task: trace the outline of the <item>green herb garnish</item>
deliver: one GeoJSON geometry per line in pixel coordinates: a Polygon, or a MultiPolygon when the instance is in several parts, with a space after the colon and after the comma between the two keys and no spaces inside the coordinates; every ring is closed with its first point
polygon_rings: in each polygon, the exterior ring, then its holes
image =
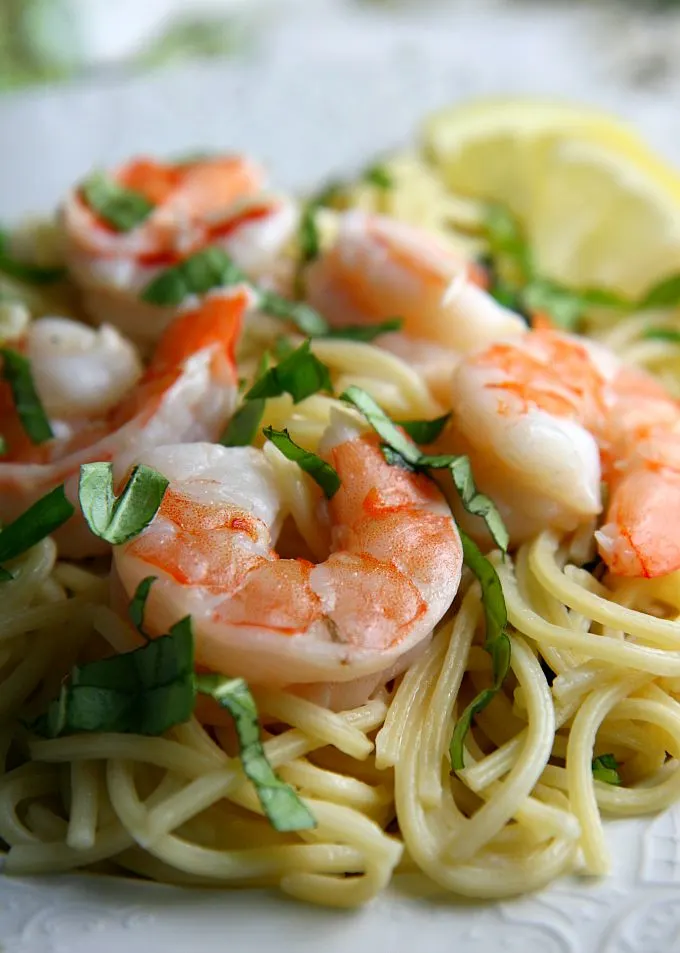
{"type": "Polygon", "coordinates": [[[618,768],[618,763],[613,754],[607,753],[593,759],[592,764],[592,771],[594,780],[617,786],[621,785],[621,780],[618,768]]]}
{"type": "Polygon", "coordinates": [[[321,390],[332,394],[332,384],[328,367],[324,364],[311,352],[310,341],[308,339],[280,363],[266,371],[253,385],[245,396],[246,400],[279,396],[284,393],[290,394],[295,404],[321,390]]]}
{"type": "Polygon", "coordinates": [[[128,610],[129,617],[137,630],[148,642],[148,637],[143,628],[143,621],[146,604],[152,586],[158,577],[154,576],[147,576],[140,582],[130,603],[128,610]]]}
{"type": "Polygon", "coordinates": [[[509,671],[511,654],[511,645],[507,630],[507,610],[500,580],[493,566],[476,545],[468,536],[459,530],[463,546],[464,562],[477,578],[481,587],[483,608],[485,617],[486,633],[484,648],[492,658],[492,687],[481,691],[462,713],[454,729],[450,745],[450,756],[453,771],[459,771],[464,768],[464,742],[475,716],[489,705],[500,688],[509,671]]]}
{"type": "Polygon", "coordinates": [[[297,301],[290,301],[275,293],[259,290],[259,306],[261,310],[270,315],[291,322],[304,334],[311,337],[324,335],[328,333],[329,329],[326,321],[318,312],[305,303],[297,301]]]}
{"type": "Polygon", "coordinates": [[[680,330],[671,328],[648,328],[643,332],[642,337],[643,339],[652,340],[658,340],[670,343],[680,344],[680,330]]]}
{"type": "Polygon", "coordinates": [[[24,430],[33,444],[40,444],[54,437],[50,423],[33,381],[29,360],[17,351],[7,348],[0,348],[0,355],[2,359],[2,377],[10,386],[16,410],[24,430]]]}
{"type": "Polygon", "coordinates": [[[201,295],[217,287],[227,287],[246,282],[244,274],[227,253],[217,246],[211,246],[201,250],[178,264],[167,269],[150,282],[140,295],[143,301],[160,306],[171,307],[179,305],[190,295],[201,295]]]}
{"type": "Polygon", "coordinates": [[[0,272],[27,284],[40,285],[53,284],[64,279],[67,273],[65,268],[61,266],[54,266],[50,267],[40,266],[17,260],[9,251],[10,237],[8,232],[0,229],[0,272]]]}
{"type": "Polygon", "coordinates": [[[348,325],[344,327],[330,329],[322,336],[326,338],[335,339],[344,339],[356,341],[364,343],[371,343],[378,337],[384,334],[401,330],[403,323],[403,318],[395,317],[373,325],[348,325]]]}
{"type": "Polygon", "coordinates": [[[394,187],[394,179],[392,175],[384,165],[380,164],[375,164],[364,170],[362,177],[363,181],[376,187],[382,190],[388,190],[394,187]]]}
{"type": "Polygon", "coordinates": [[[396,421],[397,425],[403,428],[410,437],[418,444],[429,444],[435,441],[440,435],[446,426],[452,415],[449,413],[431,420],[407,421],[396,421]]]}
{"type": "Polygon", "coordinates": [[[169,482],[165,477],[151,468],[144,465],[135,466],[119,497],[114,494],[112,464],[107,462],[94,462],[80,466],[79,499],[83,514],[92,533],[115,546],[132,539],[144,530],[154,518],[160,506],[169,482]]]}
{"type": "Polygon", "coordinates": [[[341,486],[341,481],[336,470],[319,456],[297,445],[291,438],[287,429],[279,432],[270,426],[263,429],[263,433],[266,439],[270,440],[288,459],[298,464],[300,468],[310,475],[321,488],[328,499],[332,498],[341,486]]]}
{"type": "MultiPolygon", "coordinates": [[[[15,520],[0,529],[0,563],[16,558],[58,529],[74,514],[75,508],[66,497],[63,484],[51,491],[37,501],[15,520]]],[[[12,573],[0,565],[0,582],[13,579],[12,573]]]]}
{"type": "Polygon", "coordinates": [[[220,443],[227,447],[250,446],[259,431],[265,411],[266,399],[261,398],[247,400],[239,407],[232,417],[220,438],[220,443]]]}
{"type": "Polygon", "coordinates": [[[399,429],[367,392],[357,386],[351,386],[341,395],[341,399],[353,404],[362,414],[390,449],[396,452],[408,464],[417,465],[422,455],[420,450],[414,442],[399,429]]]}
{"type": "Polygon", "coordinates": [[[100,218],[118,232],[125,233],[132,230],[144,222],[153,211],[154,205],[141,193],[124,187],[105,174],[95,173],[83,183],[81,189],[83,197],[89,207],[100,218]]]}

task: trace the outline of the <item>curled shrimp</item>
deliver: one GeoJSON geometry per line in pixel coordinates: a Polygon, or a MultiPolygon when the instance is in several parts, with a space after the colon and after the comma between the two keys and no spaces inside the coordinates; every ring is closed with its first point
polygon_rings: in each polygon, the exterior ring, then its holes
{"type": "Polygon", "coordinates": [[[415,227],[389,218],[352,211],[341,218],[337,239],[331,248],[308,269],[305,282],[310,303],[320,310],[334,326],[360,323],[373,324],[397,316],[403,319],[402,331],[382,336],[379,343],[414,365],[424,375],[438,399],[448,389],[452,368],[458,356],[497,340],[523,333],[526,327],[522,319],[493,300],[483,289],[484,277],[481,269],[448,246],[415,227]]]}
{"type": "MultiPolygon", "coordinates": [[[[8,384],[0,387],[0,428],[8,450],[0,462],[0,520],[12,520],[45,493],[66,481],[68,493],[74,493],[80,464],[96,460],[112,461],[116,479],[121,479],[142,451],[167,441],[216,439],[235,406],[237,388],[234,347],[250,297],[248,291],[208,295],[198,308],[183,313],[164,333],[145,372],[134,347],[114,329],[106,326],[94,330],[61,317],[34,321],[20,347],[30,359],[33,379],[55,436],[43,444],[33,444],[24,430],[8,384]]],[[[101,544],[87,529],[79,512],[56,534],[63,555],[81,557],[100,551],[101,544]]]]}
{"type": "Polygon", "coordinates": [[[140,293],[162,271],[209,245],[221,246],[253,280],[272,272],[281,248],[290,240],[298,217],[292,202],[262,192],[266,181],[261,168],[242,156],[223,156],[167,165],[150,159],[135,159],[112,174],[117,183],[142,195],[153,205],[152,211],[139,225],[127,232],[117,232],[88,205],[81,186],[74,189],[65,199],[62,214],[67,266],[84,295],[85,308],[96,321],[114,324],[141,346],[150,347],[177,312],[175,308],[152,305],[140,300],[140,293]]]}
{"type": "Polygon", "coordinates": [[[337,410],[322,439],[321,455],[336,468],[342,485],[329,502],[319,499],[319,516],[330,523],[331,551],[327,559],[316,565],[302,558],[281,558],[273,548],[287,510],[266,452],[253,448],[227,448],[202,444],[160,447],[143,455],[142,461],[163,473],[171,482],[156,518],[142,534],[114,551],[115,568],[128,598],[145,576],[158,576],[147,603],[144,626],[153,634],[165,632],[178,617],[193,616],[197,663],[215,671],[245,677],[260,685],[324,688],[323,701],[336,707],[346,704],[347,694],[336,694],[351,683],[367,696],[376,686],[400,671],[410,653],[425,640],[454,599],[460,579],[462,558],[460,539],[450,510],[435,484],[424,477],[387,464],[374,437],[366,435],[354,419],[337,410]]]}
{"type": "Polygon", "coordinates": [[[596,534],[601,556],[614,573],[627,576],[659,576],[680,568],[680,536],[675,530],[674,515],[680,512],[680,411],[677,403],[647,374],[624,366],[606,349],[572,336],[552,331],[533,331],[515,341],[498,343],[463,360],[454,371],[452,395],[458,448],[470,454],[477,482],[497,500],[515,540],[532,534],[546,524],[570,530],[603,512],[602,483],[606,484],[608,499],[604,524],[596,534]]]}

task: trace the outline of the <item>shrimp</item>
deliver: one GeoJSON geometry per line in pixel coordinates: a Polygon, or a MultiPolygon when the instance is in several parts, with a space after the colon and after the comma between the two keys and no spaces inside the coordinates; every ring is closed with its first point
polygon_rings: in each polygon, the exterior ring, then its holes
{"type": "MultiPolygon", "coordinates": [[[[35,446],[23,429],[9,386],[3,383],[0,389],[0,428],[8,449],[0,462],[0,520],[14,519],[37,499],[64,481],[69,495],[75,497],[80,464],[102,459],[113,463],[115,479],[121,479],[143,449],[173,440],[186,441],[216,439],[235,406],[237,388],[234,349],[244,315],[252,299],[247,289],[208,295],[198,307],[181,314],[162,336],[149,367],[144,372],[135,348],[110,326],[94,330],[61,317],[33,321],[20,348],[30,359],[34,384],[49,418],[54,438],[35,446]]],[[[103,544],[89,532],[79,511],[58,533],[61,554],[79,558],[100,552],[103,544]]]]}
{"type": "Polygon", "coordinates": [[[463,360],[454,371],[452,393],[455,420],[455,448],[470,455],[477,483],[498,502],[515,542],[549,525],[568,531],[603,512],[602,483],[606,485],[609,497],[603,527],[596,533],[600,554],[613,573],[626,576],[659,576],[680,568],[680,536],[675,527],[675,514],[680,514],[680,407],[649,375],[622,365],[614,355],[599,346],[556,331],[535,331],[514,342],[498,343],[463,360]]]}
{"type": "Polygon", "coordinates": [[[225,156],[167,165],[147,159],[135,159],[112,174],[117,183],[144,196],[154,206],[147,218],[129,232],[117,232],[89,207],[80,186],[68,194],[61,212],[67,265],[83,294],[86,310],[98,323],[112,323],[147,350],[177,313],[176,308],[151,305],[139,299],[144,288],[162,271],[209,245],[221,246],[254,281],[275,270],[278,254],[293,234],[298,216],[293,202],[263,193],[264,173],[248,159],[238,156],[225,156]]]}
{"type": "Polygon", "coordinates": [[[305,282],[309,302],[324,314],[335,327],[358,323],[377,323],[397,315],[404,321],[402,332],[380,337],[381,345],[410,361],[423,374],[437,396],[449,385],[452,368],[459,355],[484,346],[495,340],[524,333],[527,327],[521,318],[497,303],[482,287],[484,279],[479,267],[418,228],[388,218],[352,211],[342,216],[336,243],[308,269],[305,282]]]}
{"type": "Polygon", "coordinates": [[[415,648],[424,643],[456,595],[461,573],[462,546],[451,512],[436,485],[427,478],[387,464],[376,440],[343,412],[335,411],[320,445],[320,454],[337,469],[342,485],[329,502],[319,500],[320,519],[329,520],[332,544],[329,557],[316,565],[302,558],[281,558],[273,548],[286,513],[273,468],[264,451],[253,448],[227,448],[205,444],[159,447],[140,458],[166,476],[171,482],[156,518],[141,535],[114,550],[115,570],[129,598],[143,577],[157,575],[145,612],[145,627],[153,634],[163,633],[176,620],[190,613],[194,626],[197,663],[217,672],[242,676],[260,685],[296,687],[336,707],[346,704],[347,696],[335,690],[358,685],[365,699],[378,684],[400,671],[415,648]]]}

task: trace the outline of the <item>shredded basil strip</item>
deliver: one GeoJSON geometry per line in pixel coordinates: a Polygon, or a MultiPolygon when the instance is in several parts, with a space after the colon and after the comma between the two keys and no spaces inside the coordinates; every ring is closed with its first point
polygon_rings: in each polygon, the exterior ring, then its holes
{"type": "Polygon", "coordinates": [[[318,206],[314,204],[307,204],[303,210],[300,221],[298,233],[298,240],[300,247],[301,264],[304,265],[313,261],[319,256],[321,249],[321,244],[319,230],[316,221],[316,215],[318,206]]]}
{"type": "MultiPolygon", "coordinates": [[[[39,499],[14,521],[0,529],[0,563],[16,558],[61,527],[75,513],[75,506],[66,498],[63,483],[39,499]]],[[[0,565],[0,582],[13,579],[12,573],[0,565]]]]}
{"type": "Polygon", "coordinates": [[[642,337],[643,339],[664,341],[669,343],[680,344],[680,330],[672,328],[648,328],[643,332],[642,337]]]}
{"type": "Polygon", "coordinates": [[[143,531],[155,517],[169,483],[167,479],[155,470],[144,465],[135,466],[120,496],[116,497],[113,488],[113,468],[110,462],[96,462],[82,465],[80,469],[79,498],[83,514],[92,532],[97,536],[114,545],[129,541],[143,531]]]}
{"type": "Polygon", "coordinates": [[[384,165],[379,164],[375,164],[365,169],[362,177],[365,182],[383,190],[390,190],[394,185],[394,179],[392,175],[384,165]]]}
{"type": "Polygon", "coordinates": [[[153,583],[157,580],[157,576],[150,575],[144,578],[138,585],[129,606],[128,611],[131,620],[138,632],[148,640],[148,637],[143,628],[143,622],[146,603],[153,583]]]}
{"type": "Polygon", "coordinates": [[[322,336],[331,339],[343,339],[352,340],[365,343],[371,343],[378,337],[384,334],[401,330],[403,323],[403,318],[395,317],[373,325],[348,325],[344,327],[330,329],[322,336]]]}
{"type": "Polygon", "coordinates": [[[436,440],[443,431],[452,416],[450,412],[440,417],[430,420],[419,420],[397,421],[397,426],[402,427],[411,438],[418,444],[429,444],[436,440]]]}
{"type": "Polygon", "coordinates": [[[64,279],[67,273],[65,268],[61,266],[54,266],[48,267],[35,265],[15,259],[9,250],[10,242],[9,233],[4,230],[0,229],[0,272],[25,283],[37,285],[53,284],[64,279]]]}
{"type": "Polygon", "coordinates": [[[596,757],[592,762],[592,771],[594,780],[617,786],[621,785],[621,778],[618,769],[618,763],[613,754],[609,753],[596,757]]]}
{"type": "Polygon", "coordinates": [[[341,486],[341,480],[336,470],[319,456],[297,445],[291,438],[287,429],[279,431],[269,426],[262,431],[266,439],[270,440],[288,459],[298,464],[301,469],[310,475],[321,488],[328,499],[332,498],[341,486]]]}
{"type": "Polygon", "coordinates": [[[211,697],[232,716],[239,742],[239,754],[244,773],[253,784],[264,813],[275,830],[285,832],[316,828],[316,820],[292,787],[277,777],[268,760],[261,740],[257,706],[246,682],[241,678],[227,678],[217,675],[196,675],[196,686],[198,691],[211,697]]]}
{"type": "Polygon", "coordinates": [[[123,233],[129,232],[144,222],[154,209],[154,205],[141,193],[124,187],[108,176],[102,173],[95,173],[86,180],[81,187],[82,195],[90,209],[100,218],[117,231],[123,233]]]}
{"type": "Polygon", "coordinates": [[[4,437],[0,435],[0,457],[6,455],[7,451],[7,443],[4,437]]]}
{"type": "Polygon", "coordinates": [[[274,317],[290,321],[304,334],[311,337],[326,335],[329,330],[326,320],[315,310],[303,302],[295,301],[290,301],[272,292],[259,290],[259,305],[262,311],[274,317]]]}
{"type": "Polygon", "coordinates": [[[680,275],[676,274],[662,280],[646,292],[639,304],[640,310],[650,310],[658,308],[665,308],[677,306],[680,301],[680,275]]]}
{"type": "Polygon", "coordinates": [[[284,393],[290,394],[295,404],[320,391],[333,394],[329,368],[324,364],[311,352],[310,341],[307,340],[280,363],[266,371],[253,385],[245,396],[246,400],[279,396],[284,393]]]}
{"type": "Polygon", "coordinates": [[[29,359],[11,348],[0,348],[0,355],[2,359],[2,377],[10,386],[16,410],[24,430],[33,444],[41,444],[54,436],[50,423],[33,381],[29,359]]]}
{"type": "Polygon", "coordinates": [[[484,690],[468,705],[461,715],[454,729],[450,745],[451,764],[454,771],[461,771],[464,767],[464,742],[475,716],[488,706],[500,688],[510,669],[511,645],[507,630],[507,610],[500,580],[493,566],[476,545],[465,533],[459,531],[463,546],[464,562],[477,578],[481,588],[486,630],[484,647],[491,657],[492,663],[492,687],[484,690]]]}
{"type": "Polygon", "coordinates": [[[162,636],[131,652],[74,667],[67,683],[63,685],[58,699],[50,704],[47,711],[27,726],[34,732],[44,737],[51,738],[82,732],[118,732],[157,736],[176,725],[187,721],[193,713],[195,701],[193,640],[191,617],[186,617],[171,627],[168,635],[162,636]]]}
{"type": "Polygon", "coordinates": [[[232,417],[220,438],[220,443],[227,447],[238,447],[251,445],[260,429],[266,406],[266,398],[257,398],[248,400],[238,408],[232,417]]]}
{"type": "Polygon", "coordinates": [[[152,304],[169,307],[180,305],[189,295],[201,295],[217,287],[226,287],[247,282],[244,273],[224,250],[216,246],[209,246],[164,271],[149,283],[141,295],[142,300],[152,304]]]}
{"type": "Polygon", "coordinates": [[[398,428],[390,419],[368,393],[359,387],[352,385],[341,395],[341,399],[353,404],[362,414],[373,428],[389,447],[397,453],[408,463],[412,465],[417,465],[422,455],[420,450],[415,443],[398,428]]]}

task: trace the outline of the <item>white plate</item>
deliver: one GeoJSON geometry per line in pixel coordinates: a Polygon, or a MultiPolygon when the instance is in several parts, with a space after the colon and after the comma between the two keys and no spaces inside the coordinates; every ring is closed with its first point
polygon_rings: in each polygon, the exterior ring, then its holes
{"type": "MultiPolygon", "coordinates": [[[[71,181],[93,165],[114,162],[134,152],[178,152],[199,146],[245,148],[267,161],[286,185],[299,186],[359,164],[376,151],[407,140],[423,111],[470,94],[521,92],[563,94],[612,106],[636,119],[669,154],[678,149],[680,114],[669,99],[624,86],[593,52],[602,47],[596,17],[586,21],[561,11],[545,12],[532,8],[489,16],[463,14],[449,30],[441,17],[419,27],[406,22],[374,31],[375,20],[334,20],[298,31],[282,26],[247,64],[209,66],[104,85],[25,94],[0,101],[0,208],[5,218],[49,207],[71,181]]],[[[463,904],[448,896],[417,896],[405,882],[364,909],[353,913],[319,910],[259,892],[184,891],[136,882],[81,876],[23,880],[0,879],[0,950],[4,953],[133,953],[229,950],[280,953],[384,953],[502,951],[506,953],[671,953],[680,949],[680,809],[655,819],[618,822],[607,827],[614,872],[605,882],[566,881],[535,897],[492,905],[463,904]]]]}

